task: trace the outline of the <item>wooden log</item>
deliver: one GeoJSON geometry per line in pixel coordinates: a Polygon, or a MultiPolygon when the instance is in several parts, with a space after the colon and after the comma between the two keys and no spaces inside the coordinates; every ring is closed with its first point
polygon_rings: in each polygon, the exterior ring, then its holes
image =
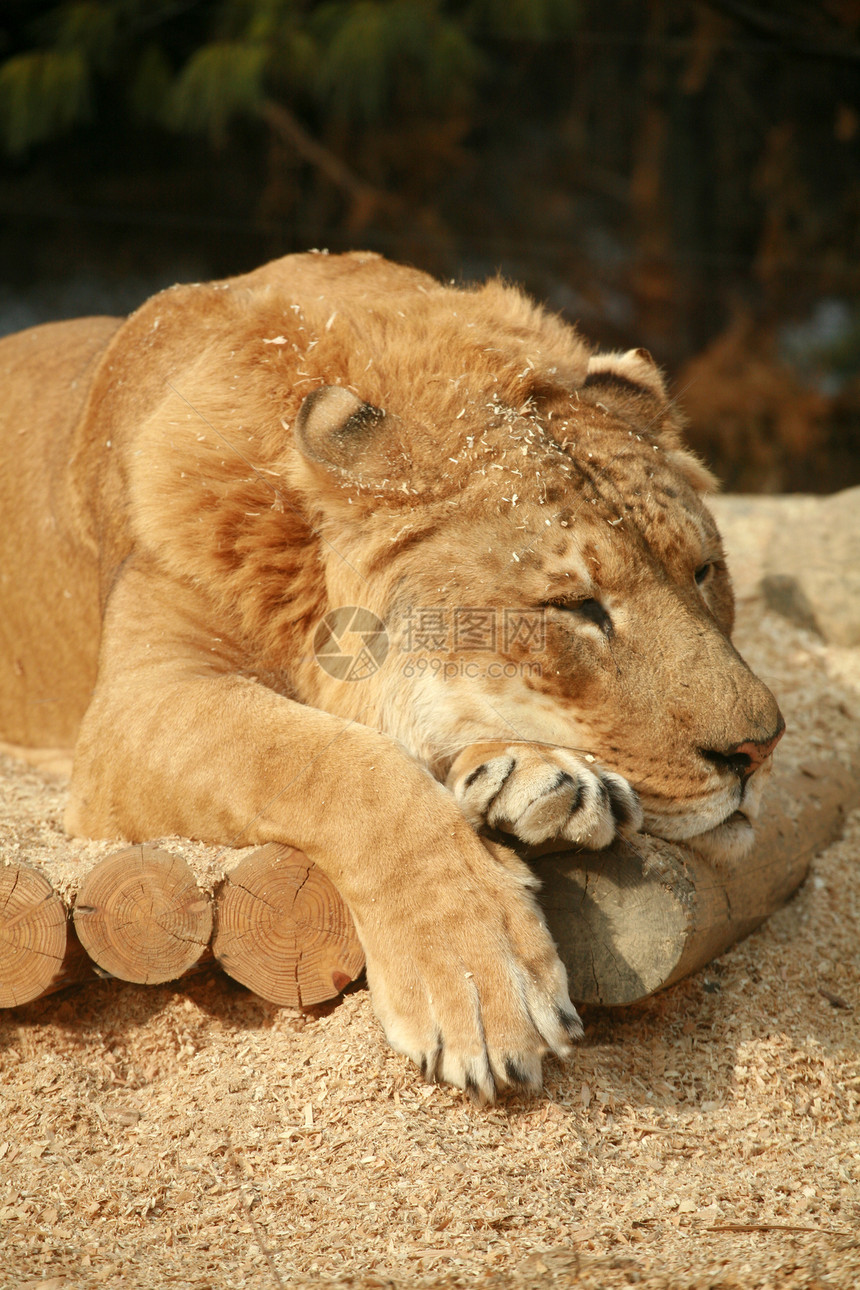
{"type": "Polygon", "coordinates": [[[75,929],[86,952],[104,972],[122,980],[144,984],[156,984],[174,980],[191,968],[207,948],[212,931],[212,910],[210,898],[197,885],[193,873],[183,859],[152,846],[136,845],[107,856],[88,872],[76,895],[73,912],[75,929]]]}
{"type": "Polygon", "coordinates": [[[228,874],[216,898],[216,929],[212,948],[216,959],[228,974],[267,1000],[283,1005],[308,1007],[332,999],[360,974],[365,960],[349,911],[329,878],[302,852],[281,844],[269,844],[245,857],[228,874]]]}
{"type": "MultiPolygon", "coordinates": [[[[49,879],[24,865],[9,864],[0,873],[0,1006],[16,1006],[82,977],[89,971],[67,933],[65,907],[74,900],[74,927],[101,973],[147,984],[175,979],[191,968],[205,951],[212,925],[211,893],[216,899],[214,954],[227,973],[274,1003],[308,1007],[334,997],[363,970],[363,956],[349,912],[333,885],[303,853],[279,843],[239,854],[177,839],[167,843],[179,856],[151,846],[129,847],[102,860],[80,880],[73,855],[55,863],[49,879]]],[[[787,899],[804,878],[810,857],[840,834],[845,811],[860,800],[860,775],[833,762],[791,773],[777,772],[769,789],[753,853],[735,872],[721,872],[689,848],[641,835],[601,852],[526,853],[542,881],[541,903],[567,969],[574,1001],[612,1006],[634,1003],[701,967],[752,930],[787,899]]]]}
{"type": "Polygon", "coordinates": [[[0,866],[0,1007],[13,1007],[30,1002],[50,990],[54,981],[61,975],[66,956],[68,935],[66,908],[46,877],[36,869],[20,863],[8,863],[0,866]]]}
{"type": "Polygon", "coordinates": [[[720,871],[690,848],[643,835],[600,852],[567,852],[544,856],[532,862],[542,882],[540,900],[568,973],[572,999],[578,1003],[618,1006],[637,1002],[699,969],[756,928],[788,899],[805,877],[811,857],[841,834],[846,810],[860,801],[857,773],[834,763],[778,778],[768,791],[753,852],[736,870],[720,871]]]}

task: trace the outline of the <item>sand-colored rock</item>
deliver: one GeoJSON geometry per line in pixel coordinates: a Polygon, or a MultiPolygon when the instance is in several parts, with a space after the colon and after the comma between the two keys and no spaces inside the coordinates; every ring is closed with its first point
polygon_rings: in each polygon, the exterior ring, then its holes
{"type": "Polygon", "coordinates": [[[810,628],[835,645],[852,647],[860,645],[860,486],[831,496],[765,497],[716,497],[711,504],[726,539],[734,581],[740,597],[761,595],[769,607],[803,627],[810,628]]]}

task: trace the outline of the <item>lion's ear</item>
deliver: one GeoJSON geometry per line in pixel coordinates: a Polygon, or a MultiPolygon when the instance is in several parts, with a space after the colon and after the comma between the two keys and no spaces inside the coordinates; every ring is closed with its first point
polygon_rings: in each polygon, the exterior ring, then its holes
{"type": "Polygon", "coordinates": [[[364,465],[376,456],[377,438],[386,413],[362,400],[350,390],[341,386],[324,386],[307,395],[300,409],[294,425],[294,433],[297,445],[305,457],[324,466],[337,468],[353,475],[362,475],[364,465]]]}
{"type": "Polygon", "coordinates": [[[666,387],[661,373],[649,351],[641,348],[622,352],[594,353],[589,359],[584,386],[588,388],[601,387],[607,392],[622,396],[643,395],[665,403],[668,397],[666,387]]]}
{"type": "Polygon", "coordinates": [[[673,447],[667,453],[668,460],[685,478],[690,485],[698,492],[714,493],[719,491],[720,485],[718,479],[702,461],[692,452],[685,448],[673,447]]]}

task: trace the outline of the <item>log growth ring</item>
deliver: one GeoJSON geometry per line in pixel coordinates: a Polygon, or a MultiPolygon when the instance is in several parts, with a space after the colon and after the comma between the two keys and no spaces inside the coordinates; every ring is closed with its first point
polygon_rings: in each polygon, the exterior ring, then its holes
{"type": "Polygon", "coordinates": [[[61,967],[67,944],[67,914],[60,898],[42,873],[24,864],[0,864],[0,1007],[14,1007],[35,1000],[47,989],[61,967]]]}
{"type": "Polygon", "coordinates": [[[183,859],[151,846],[137,845],[108,856],[88,873],[77,895],[73,915],[76,932],[87,953],[103,972],[123,980],[143,984],[159,984],[176,979],[196,963],[208,945],[212,930],[212,908],[208,896],[198,888],[193,874],[183,859]]]}
{"type": "Polygon", "coordinates": [[[333,998],[358,976],[364,965],[363,955],[349,911],[329,878],[301,851],[273,842],[244,858],[228,875],[216,900],[216,929],[212,948],[216,959],[230,976],[275,1004],[298,1007],[312,1006],[333,998]]]}

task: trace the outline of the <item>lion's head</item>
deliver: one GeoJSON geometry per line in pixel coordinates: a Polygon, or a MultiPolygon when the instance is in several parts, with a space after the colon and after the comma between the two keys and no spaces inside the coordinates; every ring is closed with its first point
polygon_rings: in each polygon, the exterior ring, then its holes
{"type": "Polygon", "coordinates": [[[365,336],[365,378],[313,392],[296,420],[302,477],[313,485],[333,603],[364,605],[383,619],[392,646],[381,669],[364,683],[331,682],[317,669],[304,674],[317,702],[383,726],[440,777],[463,746],[489,739],[536,741],[580,750],[628,779],[640,795],[647,831],[672,839],[691,839],[717,857],[735,858],[747,849],[763,780],[783,724],[775,700],[732,647],[733,595],[718,529],[700,494],[714,484],[707,470],[681,446],[678,422],[657,369],[646,352],[589,356],[579,337],[533,309],[515,292],[493,283],[474,294],[433,288],[420,347],[407,317],[401,333],[365,336]],[[410,370],[400,375],[398,356],[408,348],[410,370]]]}
{"type": "MultiPolygon", "coordinates": [[[[461,291],[371,257],[292,257],[281,281],[275,265],[232,286],[255,304],[223,330],[241,361],[245,426],[267,417],[249,449],[261,470],[287,483],[286,501],[257,521],[236,518],[235,526],[265,523],[270,552],[278,525],[305,525],[314,566],[281,560],[278,567],[303,590],[278,601],[284,634],[293,633],[290,690],[304,701],[387,730],[440,778],[465,745],[487,740],[529,741],[575,749],[628,779],[640,796],[647,830],[669,839],[692,839],[714,856],[735,859],[747,849],[762,784],[783,725],[776,701],[732,647],[733,597],[719,532],[701,496],[714,482],[702,464],[682,446],[679,421],[648,353],[593,354],[575,332],[499,282],[461,291]],[[342,606],[362,606],[383,622],[390,647],[360,681],[337,680],[314,659],[313,636],[325,611],[342,606]]],[[[241,504],[247,516],[261,513],[246,474],[241,504]]],[[[250,576],[235,560],[237,604],[250,576]]],[[[258,599],[269,568],[255,555],[258,599]]],[[[226,452],[216,440],[212,470],[226,452]]]]}

